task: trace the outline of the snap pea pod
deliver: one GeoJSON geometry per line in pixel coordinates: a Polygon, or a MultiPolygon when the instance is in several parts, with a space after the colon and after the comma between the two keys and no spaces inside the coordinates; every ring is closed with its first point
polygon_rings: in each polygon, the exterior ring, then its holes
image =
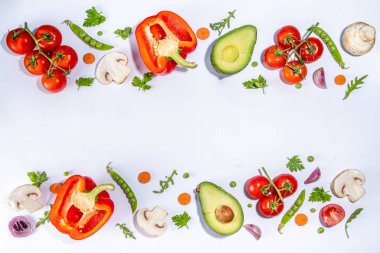
{"type": "Polygon", "coordinates": [[[303,190],[298,197],[294,203],[291,207],[285,214],[282,218],[281,222],[278,227],[278,232],[282,234],[281,230],[290,220],[300,208],[302,205],[305,199],[306,192],[307,191],[303,190]]]}
{"type": "Polygon", "coordinates": [[[85,32],[82,28],[77,25],[73,23],[69,20],[65,20],[63,23],[67,24],[75,35],[79,38],[85,43],[89,46],[95,49],[105,51],[105,50],[109,50],[113,48],[113,46],[102,43],[93,38],[85,32]]]}
{"type": "Polygon", "coordinates": [[[132,213],[136,213],[135,212],[137,208],[137,200],[135,195],[131,188],[122,177],[111,168],[109,163],[106,168],[111,177],[119,186],[122,189],[128,200],[132,210],[132,213]]]}
{"type": "Polygon", "coordinates": [[[314,33],[323,41],[330,52],[333,58],[339,65],[342,69],[347,69],[340,53],[335,43],[332,39],[323,29],[319,27],[315,27],[313,29],[312,27],[307,30],[309,31],[313,30],[314,33]]]}

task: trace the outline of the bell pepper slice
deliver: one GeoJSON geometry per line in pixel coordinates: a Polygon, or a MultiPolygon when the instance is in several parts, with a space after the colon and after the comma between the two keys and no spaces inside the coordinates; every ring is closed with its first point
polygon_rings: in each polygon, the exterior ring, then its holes
{"type": "Polygon", "coordinates": [[[152,72],[157,74],[164,73],[170,73],[174,68],[176,64],[180,65],[187,68],[193,68],[197,67],[197,63],[186,61],[185,59],[188,54],[194,51],[197,45],[197,39],[195,34],[187,22],[178,15],[170,11],[160,11],[157,15],[149,17],[142,21],[136,28],[135,33],[141,57],[146,67],[152,72]]]}
{"type": "Polygon", "coordinates": [[[58,193],[51,210],[50,215],[50,221],[61,233],[68,234],[72,239],[79,240],[84,239],[92,235],[96,232],[108,221],[112,214],[114,209],[114,204],[109,195],[105,190],[114,190],[114,185],[110,184],[102,184],[97,186],[91,178],[78,175],[73,175],[64,182],[58,193]]]}

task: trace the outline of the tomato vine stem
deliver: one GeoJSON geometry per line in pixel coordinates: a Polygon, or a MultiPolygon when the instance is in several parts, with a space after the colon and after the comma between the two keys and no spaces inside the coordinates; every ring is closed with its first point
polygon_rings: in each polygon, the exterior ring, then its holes
{"type": "Polygon", "coordinates": [[[279,189],[278,188],[274,183],[273,181],[264,167],[262,167],[262,171],[263,171],[266,177],[269,181],[270,183],[276,191],[281,201],[283,201],[284,200],[279,189]]]}

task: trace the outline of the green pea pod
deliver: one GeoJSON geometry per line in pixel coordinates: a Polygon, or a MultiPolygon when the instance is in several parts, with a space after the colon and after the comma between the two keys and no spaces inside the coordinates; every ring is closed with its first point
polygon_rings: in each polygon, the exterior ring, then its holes
{"type": "Polygon", "coordinates": [[[281,222],[278,227],[278,232],[282,234],[281,229],[285,226],[301,207],[305,199],[306,192],[307,191],[303,190],[298,197],[294,203],[291,207],[284,215],[282,218],[281,222]]]}
{"type": "Polygon", "coordinates": [[[137,200],[135,195],[131,188],[122,177],[111,168],[109,163],[106,168],[111,177],[119,186],[123,191],[127,198],[130,204],[132,211],[134,214],[137,208],[137,200]]]}
{"type": "Polygon", "coordinates": [[[113,46],[105,44],[96,40],[86,33],[82,28],[77,25],[73,23],[69,20],[65,20],[63,23],[67,24],[75,35],[79,38],[85,43],[89,46],[95,49],[103,51],[112,49],[114,47],[113,46]]]}

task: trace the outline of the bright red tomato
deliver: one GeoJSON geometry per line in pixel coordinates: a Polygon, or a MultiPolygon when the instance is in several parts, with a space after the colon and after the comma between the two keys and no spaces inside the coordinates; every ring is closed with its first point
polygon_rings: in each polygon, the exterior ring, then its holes
{"type": "Polygon", "coordinates": [[[283,211],[284,207],[283,200],[282,202],[276,194],[272,194],[263,198],[258,201],[257,206],[260,215],[261,215],[265,217],[273,217],[278,215],[283,211]]]}
{"type": "Polygon", "coordinates": [[[55,49],[61,45],[62,41],[62,35],[60,31],[55,27],[50,25],[42,25],[37,29],[35,33],[35,37],[39,40],[39,44],[42,50],[50,52],[55,50],[55,49]]]}
{"type": "Polygon", "coordinates": [[[50,72],[43,75],[41,79],[41,83],[46,90],[50,92],[55,93],[62,91],[66,86],[67,82],[67,79],[63,72],[60,70],[54,69],[54,70],[50,72]]]}
{"type": "Polygon", "coordinates": [[[277,45],[272,45],[265,50],[263,56],[263,61],[266,67],[272,69],[277,69],[285,66],[286,63],[287,53],[281,50],[280,47],[276,46],[277,45]]]}
{"type": "Polygon", "coordinates": [[[334,226],[341,222],[344,218],[345,216],[345,212],[343,208],[339,205],[335,204],[330,204],[323,207],[320,212],[321,220],[323,224],[324,225],[329,227],[334,226]]]}
{"type": "Polygon", "coordinates": [[[42,75],[46,73],[50,66],[50,62],[49,61],[46,57],[41,54],[40,54],[38,50],[34,50],[34,51],[27,53],[24,59],[24,65],[28,72],[34,75],[42,75]]]}
{"type": "Polygon", "coordinates": [[[303,64],[297,61],[290,61],[292,62],[288,62],[288,66],[283,67],[281,71],[281,77],[284,82],[288,84],[295,84],[299,83],[305,79],[307,74],[307,67],[303,64]]]}
{"type": "Polygon", "coordinates": [[[9,49],[13,52],[17,54],[22,54],[20,55],[26,54],[32,51],[35,47],[35,43],[32,37],[25,31],[24,32],[22,28],[18,28],[13,30],[8,33],[6,39],[6,43],[9,49]]]}
{"type": "Polygon", "coordinates": [[[317,38],[313,37],[309,37],[311,38],[308,38],[306,42],[305,42],[299,47],[298,52],[301,56],[304,62],[309,63],[316,61],[322,56],[324,49],[322,42],[317,38]]]}
{"type": "Polygon", "coordinates": [[[270,183],[268,179],[265,177],[260,175],[258,176],[253,177],[247,181],[246,186],[246,192],[251,198],[256,199],[261,199],[270,194],[270,183]]]}
{"type": "Polygon", "coordinates": [[[280,175],[274,178],[273,181],[274,185],[280,190],[282,197],[284,197],[284,198],[292,195],[296,192],[298,187],[298,183],[295,177],[289,174],[280,174],[280,175]]]}
{"type": "Polygon", "coordinates": [[[72,47],[64,45],[60,46],[53,52],[52,57],[54,61],[54,65],[58,67],[62,68],[68,71],[72,70],[76,65],[78,61],[78,56],[76,52],[72,47]]]}
{"type": "Polygon", "coordinates": [[[288,25],[279,29],[276,34],[276,41],[278,46],[285,49],[290,49],[294,47],[299,44],[301,40],[301,36],[300,33],[296,27],[289,25],[288,25]]]}

